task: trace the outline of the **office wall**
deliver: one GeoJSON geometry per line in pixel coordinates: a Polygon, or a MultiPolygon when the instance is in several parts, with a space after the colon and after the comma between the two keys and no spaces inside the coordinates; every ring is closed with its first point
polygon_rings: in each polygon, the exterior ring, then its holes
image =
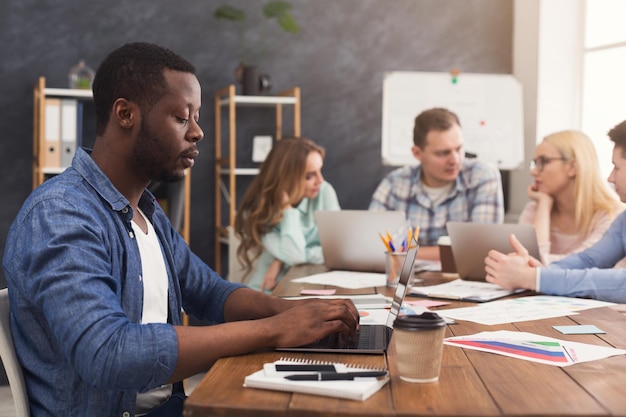
{"type": "MultiPolygon", "coordinates": [[[[364,209],[380,178],[391,169],[382,166],[380,154],[382,87],[383,73],[392,70],[444,71],[457,67],[466,72],[507,73],[512,72],[512,1],[458,0],[293,0],[293,14],[303,30],[298,35],[288,36],[268,26],[268,47],[258,66],[272,78],[273,92],[296,85],[302,88],[302,132],[328,149],[324,173],[337,190],[341,205],[346,208],[364,209]]],[[[193,171],[192,190],[192,222],[191,247],[207,262],[213,262],[213,114],[212,95],[216,89],[233,82],[233,71],[238,63],[236,29],[230,22],[216,21],[211,12],[224,2],[215,0],[187,0],[175,5],[165,0],[113,1],[88,6],[78,0],[34,1],[13,0],[0,3],[0,75],[2,82],[0,129],[4,134],[0,144],[0,191],[4,197],[0,214],[0,234],[4,237],[13,218],[30,190],[32,142],[32,89],[38,76],[45,75],[49,86],[66,87],[68,69],[81,58],[95,68],[109,51],[126,42],[139,40],[160,43],[182,54],[196,65],[203,90],[202,124],[206,138],[200,145],[201,154],[193,171]]],[[[273,114],[262,111],[241,112],[240,137],[249,137],[259,130],[268,134],[272,130],[273,114]]],[[[243,7],[249,16],[251,37],[258,36],[258,25],[262,24],[260,1],[238,0],[229,3],[243,7]]],[[[250,144],[240,140],[240,157],[249,160],[250,144]]],[[[94,120],[88,116],[85,121],[88,127],[94,120]]]]}
{"type": "MultiPolygon", "coordinates": [[[[390,70],[444,71],[457,67],[465,72],[511,73],[513,2],[508,0],[292,0],[293,14],[303,30],[297,35],[289,37],[269,26],[267,40],[271,42],[259,64],[262,71],[271,75],[273,92],[299,85],[302,90],[302,132],[328,149],[324,174],[337,190],[342,208],[365,209],[378,182],[391,169],[381,165],[380,151],[383,73],[390,70]]],[[[0,129],[0,192],[2,196],[0,215],[0,252],[3,248],[9,226],[31,188],[32,124],[32,89],[38,77],[44,74],[50,87],[66,87],[69,68],[83,58],[94,69],[109,51],[129,41],[155,42],[179,52],[196,65],[203,90],[203,107],[201,119],[206,139],[199,145],[201,153],[193,170],[191,207],[192,219],[191,248],[205,261],[212,263],[214,257],[213,94],[216,89],[233,82],[233,70],[238,65],[236,29],[230,22],[217,22],[212,16],[213,9],[226,2],[221,0],[184,0],[177,2],[162,0],[111,1],[92,3],[76,0],[6,0],[0,3],[0,129]]],[[[250,111],[241,113],[247,120],[238,127],[242,137],[272,132],[273,113],[250,111]]],[[[261,1],[234,0],[227,3],[244,7],[255,30],[261,23],[261,1]]],[[[250,154],[250,145],[240,141],[239,153],[243,159],[250,154]]],[[[88,132],[95,119],[88,114],[85,120],[88,132]]],[[[257,29],[249,35],[259,36],[257,29]]],[[[0,286],[6,285],[2,275],[0,286]]]]}

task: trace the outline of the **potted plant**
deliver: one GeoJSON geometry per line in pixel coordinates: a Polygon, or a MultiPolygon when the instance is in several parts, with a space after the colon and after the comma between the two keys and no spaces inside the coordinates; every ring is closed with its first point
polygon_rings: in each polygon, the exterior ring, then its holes
{"type": "MultiPolygon", "coordinates": [[[[247,45],[246,30],[245,25],[246,15],[243,10],[233,6],[228,5],[224,5],[217,8],[214,12],[215,19],[231,21],[237,24],[238,28],[238,54],[240,63],[235,72],[237,81],[243,84],[243,94],[256,94],[260,92],[269,90],[270,86],[269,81],[269,77],[265,75],[259,75],[256,63],[260,56],[262,56],[265,50],[265,46],[263,42],[266,36],[267,24],[264,24],[261,28],[261,32],[256,44],[252,46],[247,45]]],[[[299,27],[290,11],[292,6],[286,1],[279,0],[277,1],[271,1],[265,4],[262,9],[263,14],[267,21],[275,19],[280,29],[287,33],[299,33],[299,27]]]]}

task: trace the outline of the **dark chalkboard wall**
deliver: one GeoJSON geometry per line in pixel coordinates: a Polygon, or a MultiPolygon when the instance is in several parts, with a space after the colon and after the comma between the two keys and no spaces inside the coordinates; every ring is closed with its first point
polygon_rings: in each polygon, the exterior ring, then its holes
{"type": "MultiPolygon", "coordinates": [[[[390,169],[381,164],[382,81],[385,71],[447,71],[453,68],[480,73],[510,73],[512,69],[512,44],[513,2],[508,0],[291,0],[294,15],[302,31],[292,37],[280,32],[272,25],[267,28],[269,44],[258,64],[263,72],[270,74],[274,92],[300,85],[302,92],[302,133],[327,148],[324,172],[326,178],[336,188],[342,208],[366,209],[373,191],[380,180],[390,169]]],[[[108,52],[127,42],[146,41],[161,44],[179,53],[196,65],[203,90],[203,107],[201,119],[206,138],[200,145],[201,154],[193,170],[191,206],[191,248],[211,265],[214,257],[213,94],[215,90],[233,82],[233,70],[238,65],[236,29],[231,22],[215,21],[212,11],[226,0],[151,0],[86,2],[78,0],[2,0],[0,4],[0,170],[0,191],[2,198],[0,217],[1,253],[9,226],[31,188],[32,128],[32,90],[38,76],[46,76],[49,87],[66,87],[68,69],[82,58],[95,69],[108,52]]],[[[249,136],[272,132],[273,114],[250,114],[249,121],[240,118],[239,133],[249,136]]],[[[249,36],[255,39],[263,22],[261,15],[262,0],[232,0],[227,3],[242,7],[248,15],[249,36]]],[[[240,144],[239,154],[251,155],[250,145],[240,144]]],[[[7,285],[1,276],[0,287],[7,285]]]]}

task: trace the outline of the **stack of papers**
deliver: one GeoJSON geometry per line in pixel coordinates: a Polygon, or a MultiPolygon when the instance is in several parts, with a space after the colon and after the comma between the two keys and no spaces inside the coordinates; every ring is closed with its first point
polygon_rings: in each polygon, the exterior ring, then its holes
{"type": "Polygon", "coordinates": [[[387,297],[382,294],[364,294],[360,295],[333,295],[307,296],[285,297],[282,298],[293,300],[312,298],[325,299],[350,299],[359,310],[366,309],[385,309],[391,307],[391,298],[387,297]]]}
{"type": "Polygon", "coordinates": [[[321,285],[331,285],[344,288],[356,289],[386,286],[386,275],[383,273],[369,273],[350,271],[335,270],[329,272],[311,275],[299,278],[293,279],[292,282],[301,283],[307,283],[321,285]]]}
{"type": "Polygon", "coordinates": [[[329,372],[340,373],[373,371],[372,369],[355,367],[340,363],[320,362],[305,362],[296,360],[283,359],[265,364],[263,369],[245,377],[244,387],[304,393],[316,395],[342,398],[362,401],[368,398],[385,385],[389,380],[389,376],[356,378],[352,380],[297,381],[286,379],[287,376],[301,374],[310,374],[314,372],[329,372]]]}
{"type": "Polygon", "coordinates": [[[494,284],[486,282],[468,281],[460,279],[433,286],[412,287],[410,293],[414,295],[418,295],[436,298],[452,299],[469,301],[482,302],[489,301],[523,291],[524,290],[508,290],[494,284]]]}
{"type": "Polygon", "coordinates": [[[487,325],[493,325],[543,319],[557,317],[576,315],[578,311],[590,308],[604,307],[614,305],[614,303],[594,300],[568,297],[540,295],[524,297],[495,301],[470,307],[441,310],[436,311],[440,315],[457,320],[465,320],[487,325]]]}

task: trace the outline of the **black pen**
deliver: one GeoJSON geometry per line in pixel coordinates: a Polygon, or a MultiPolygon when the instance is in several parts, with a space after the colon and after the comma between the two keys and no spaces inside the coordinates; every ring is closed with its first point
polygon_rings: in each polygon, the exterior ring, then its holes
{"type": "Polygon", "coordinates": [[[354,380],[355,378],[374,377],[383,377],[389,374],[385,371],[365,371],[361,372],[350,372],[344,373],[326,372],[322,372],[307,374],[296,374],[287,376],[284,378],[295,381],[319,381],[342,380],[354,380]]]}

